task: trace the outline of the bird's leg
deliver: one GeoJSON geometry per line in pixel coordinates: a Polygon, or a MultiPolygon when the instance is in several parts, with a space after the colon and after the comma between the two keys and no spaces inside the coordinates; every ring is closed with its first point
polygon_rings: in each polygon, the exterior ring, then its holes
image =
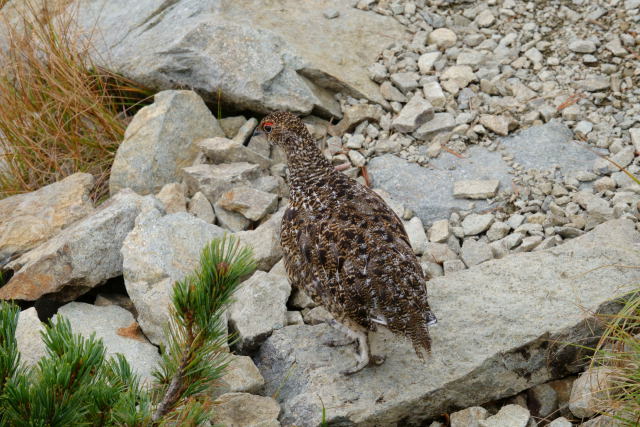
{"type": "Polygon", "coordinates": [[[335,347],[350,345],[356,342],[357,338],[352,334],[350,329],[345,326],[332,318],[327,323],[342,334],[338,337],[330,338],[323,343],[328,346],[335,347]]]}
{"type": "MultiPolygon", "coordinates": [[[[355,342],[357,343],[357,351],[356,360],[357,362],[355,367],[343,371],[340,373],[347,375],[353,374],[361,370],[369,364],[369,349],[367,335],[366,331],[355,330],[333,319],[331,319],[328,323],[337,330],[343,333],[345,337],[349,340],[348,344],[355,342]]],[[[334,341],[328,345],[336,345],[337,340],[332,340],[334,341]]]]}

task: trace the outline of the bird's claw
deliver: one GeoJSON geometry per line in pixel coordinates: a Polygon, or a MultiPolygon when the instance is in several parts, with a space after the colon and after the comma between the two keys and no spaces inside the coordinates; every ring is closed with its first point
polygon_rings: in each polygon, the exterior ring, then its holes
{"type": "Polygon", "coordinates": [[[330,347],[338,347],[350,345],[355,343],[357,341],[351,337],[345,336],[342,337],[338,337],[330,338],[324,341],[324,344],[330,347]]]}

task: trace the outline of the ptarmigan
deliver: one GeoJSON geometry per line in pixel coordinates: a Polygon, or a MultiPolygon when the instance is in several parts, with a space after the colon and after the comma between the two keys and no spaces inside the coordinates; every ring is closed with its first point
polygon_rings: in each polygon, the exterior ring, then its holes
{"type": "Polygon", "coordinates": [[[428,327],[437,321],[428,304],[425,279],[420,265],[413,252],[401,221],[377,194],[336,170],[322,154],[302,121],[290,112],[276,112],[264,118],[255,132],[266,134],[268,142],[281,147],[285,152],[289,169],[290,203],[283,216],[281,234],[285,265],[292,286],[303,289],[316,303],[324,306],[336,319],[331,324],[359,343],[356,367],[343,372],[347,374],[356,373],[369,364],[370,356],[367,332],[382,324],[395,333],[404,335],[411,340],[418,356],[423,359],[422,351],[429,352],[431,345],[428,327]]]}

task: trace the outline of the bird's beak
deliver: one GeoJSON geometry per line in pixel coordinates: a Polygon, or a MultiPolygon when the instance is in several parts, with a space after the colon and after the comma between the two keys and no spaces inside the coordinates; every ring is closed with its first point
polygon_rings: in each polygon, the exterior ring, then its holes
{"type": "Polygon", "coordinates": [[[265,134],[261,129],[259,125],[258,127],[256,127],[253,133],[252,137],[261,136],[265,135],[265,134]]]}

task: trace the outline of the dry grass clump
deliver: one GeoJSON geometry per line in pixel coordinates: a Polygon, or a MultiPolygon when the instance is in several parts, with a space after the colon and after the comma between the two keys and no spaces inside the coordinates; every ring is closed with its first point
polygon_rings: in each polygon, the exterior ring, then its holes
{"type": "Polygon", "coordinates": [[[96,200],[106,195],[109,172],[116,150],[123,137],[127,116],[132,107],[148,96],[149,92],[121,77],[95,66],[89,59],[90,38],[78,32],[72,12],[53,13],[45,2],[37,7],[29,0],[18,22],[0,24],[7,29],[8,50],[0,52],[0,198],[19,193],[31,191],[80,171],[94,174],[97,184],[93,195],[96,200]]]}
{"type": "Polygon", "coordinates": [[[611,373],[608,377],[608,387],[599,403],[599,412],[617,419],[624,426],[640,426],[640,288],[628,297],[621,311],[614,315],[606,317],[607,328],[598,345],[594,354],[592,364],[609,368],[611,373]]]}

